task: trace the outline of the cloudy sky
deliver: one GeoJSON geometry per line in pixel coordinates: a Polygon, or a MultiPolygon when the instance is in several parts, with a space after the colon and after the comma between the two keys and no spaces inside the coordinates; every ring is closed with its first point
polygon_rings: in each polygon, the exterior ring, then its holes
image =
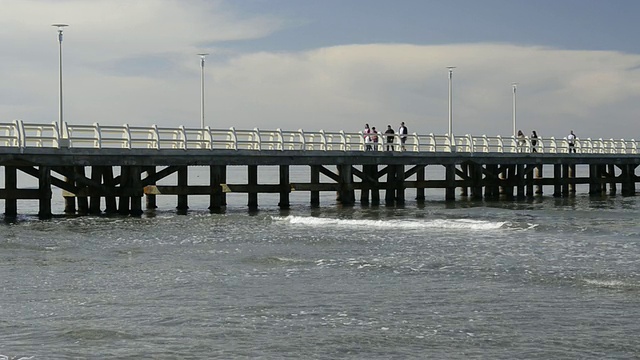
{"type": "Polygon", "coordinates": [[[563,137],[573,128],[580,138],[640,138],[640,43],[637,39],[640,0],[198,0],[0,0],[0,45],[0,123],[20,119],[33,123],[50,123],[58,120],[58,44],[55,23],[66,23],[63,40],[65,121],[80,124],[120,124],[200,127],[200,63],[197,53],[208,52],[205,70],[206,98],[205,121],[212,128],[337,130],[360,131],[365,122],[380,128],[406,121],[410,132],[445,134],[448,129],[448,66],[456,66],[453,75],[453,134],[512,135],[512,83],[517,82],[517,127],[528,134],[534,129],[544,137],[563,137]]]}

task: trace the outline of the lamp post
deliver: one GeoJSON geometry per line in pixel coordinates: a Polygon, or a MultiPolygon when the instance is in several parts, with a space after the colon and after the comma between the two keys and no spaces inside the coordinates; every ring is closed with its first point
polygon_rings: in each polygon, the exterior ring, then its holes
{"type": "Polygon", "coordinates": [[[512,83],[513,94],[512,103],[512,111],[513,131],[513,136],[515,137],[517,133],[516,119],[516,115],[517,111],[516,112],[517,94],[517,87],[518,83],[512,83]]]}
{"type": "Polygon", "coordinates": [[[62,61],[62,54],[63,28],[69,26],[66,24],[59,23],[55,24],[52,24],[52,26],[57,27],[58,31],[59,51],[59,130],[61,133],[61,137],[64,137],[65,133],[63,130],[63,122],[64,124],[63,115],[63,75],[62,68],[63,70],[62,61]]]}
{"type": "Polygon", "coordinates": [[[448,134],[450,138],[450,143],[453,150],[453,145],[454,139],[452,129],[452,79],[453,69],[457,68],[454,66],[449,66],[447,67],[448,71],[448,134]]]}
{"type": "Polygon", "coordinates": [[[200,58],[201,72],[201,128],[204,129],[205,127],[204,115],[205,111],[205,83],[204,79],[205,57],[210,54],[206,53],[199,53],[200,58]]]}

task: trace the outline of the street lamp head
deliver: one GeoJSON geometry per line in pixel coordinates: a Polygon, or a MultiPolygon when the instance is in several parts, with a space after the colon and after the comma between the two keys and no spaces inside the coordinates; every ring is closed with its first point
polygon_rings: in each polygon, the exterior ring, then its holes
{"type": "Polygon", "coordinates": [[[208,55],[210,54],[208,53],[198,53],[197,55],[201,56],[203,58],[208,55]]]}
{"type": "Polygon", "coordinates": [[[62,31],[63,28],[69,26],[68,24],[57,23],[55,24],[50,25],[56,27],[57,27],[59,31],[62,31]]]}

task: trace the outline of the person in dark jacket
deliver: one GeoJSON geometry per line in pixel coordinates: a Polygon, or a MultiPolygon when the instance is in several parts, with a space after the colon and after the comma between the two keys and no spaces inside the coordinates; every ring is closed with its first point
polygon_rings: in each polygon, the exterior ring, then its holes
{"type": "Polygon", "coordinates": [[[395,133],[391,126],[392,125],[388,125],[387,129],[384,134],[386,134],[387,135],[386,140],[387,138],[386,144],[387,142],[386,149],[388,151],[393,151],[394,149],[394,145],[393,145],[395,137],[395,133]]]}

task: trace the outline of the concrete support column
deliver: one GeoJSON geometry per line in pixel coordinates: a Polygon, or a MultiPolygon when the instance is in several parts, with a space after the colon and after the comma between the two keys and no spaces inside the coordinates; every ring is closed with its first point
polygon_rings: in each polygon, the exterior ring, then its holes
{"type": "Polygon", "coordinates": [[[404,165],[396,165],[396,205],[403,205],[405,202],[405,172],[404,165]]]}
{"type": "Polygon", "coordinates": [[[39,166],[39,173],[38,171],[39,179],[39,208],[38,217],[41,219],[48,219],[52,217],[51,204],[52,193],[51,186],[51,171],[50,167],[44,166],[39,166]]]}
{"type": "Polygon", "coordinates": [[[621,186],[622,190],[622,196],[635,196],[635,169],[636,165],[630,164],[623,164],[622,167],[622,171],[621,178],[622,182],[621,186]]]}
{"type": "Polygon", "coordinates": [[[177,180],[178,184],[179,194],[177,198],[177,206],[176,208],[179,214],[186,214],[187,210],[189,209],[188,204],[188,166],[181,166],[177,172],[177,180]]]}
{"type": "Polygon", "coordinates": [[[455,164],[449,164],[445,166],[445,183],[446,181],[445,199],[447,201],[455,201],[455,164]]]}
{"type": "Polygon", "coordinates": [[[472,200],[481,200],[483,196],[483,189],[482,185],[483,181],[483,168],[481,164],[473,164],[471,167],[471,172],[473,181],[473,185],[471,193],[472,200]]]}
{"type": "Polygon", "coordinates": [[[5,166],[5,190],[6,194],[5,199],[5,217],[12,218],[17,217],[17,199],[14,194],[16,194],[17,186],[17,168],[13,166],[5,166]]]}
{"type": "Polygon", "coordinates": [[[353,185],[352,165],[348,164],[338,165],[338,171],[340,179],[339,188],[339,200],[342,205],[353,205],[355,202],[355,197],[353,185]]]}
{"type": "MultiPolygon", "coordinates": [[[[96,215],[101,213],[101,207],[100,209],[101,202],[101,198],[100,194],[92,194],[89,199],[89,214],[96,215]]],[[[93,166],[89,169],[91,169],[91,179],[94,183],[98,183],[98,184],[102,183],[102,168],[99,166],[93,166]]],[[[96,188],[95,191],[99,191],[96,188]]]]}
{"type": "MultiPolygon", "coordinates": [[[[157,196],[154,194],[146,194],[145,199],[145,207],[148,211],[149,210],[157,209],[157,196]]],[[[156,167],[154,166],[150,166],[145,169],[146,173],[147,173],[147,177],[152,177],[156,175],[156,167]]],[[[153,183],[149,183],[149,185],[156,185],[155,181],[151,182],[153,183]]]]}
{"type": "Polygon", "coordinates": [[[249,187],[248,198],[248,206],[249,210],[258,210],[258,194],[257,190],[258,180],[258,165],[248,165],[247,169],[248,173],[248,183],[249,187]]]}
{"type": "Polygon", "coordinates": [[[517,171],[516,175],[517,183],[517,191],[516,193],[517,199],[521,200],[525,198],[525,175],[524,173],[525,169],[525,165],[523,164],[518,164],[516,165],[517,171]]]}
{"type": "Polygon", "coordinates": [[[223,192],[221,184],[222,184],[222,166],[214,165],[209,167],[210,177],[210,186],[211,190],[209,202],[210,203],[209,208],[210,212],[215,213],[220,213],[222,210],[222,196],[223,192]]]}
{"type": "Polygon", "coordinates": [[[500,182],[499,166],[496,164],[487,164],[486,167],[488,173],[492,174],[491,177],[487,177],[484,191],[484,195],[486,199],[494,200],[499,198],[500,191],[499,180],[500,182]]]}
{"type": "Polygon", "coordinates": [[[113,168],[110,166],[105,166],[102,170],[102,174],[104,181],[105,186],[109,189],[110,194],[105,197],[105,213],[110,214],[114,214],[118,212],[117,207],[116,195],[117,191],[116,184],[113,174],[113,168]]]}
{"type": "Polygon", "coordinates": [[[600,171],[599,165],[593,164],[589,164],[589,195],[600,195],[602,190],[601,185],[599,181],[601,176],[600,171]]]}
{"type": "MultiPolygon", "coordinates": [[[[312,187],[320,183],[320,165],[311,165],[310,168],[311,173],[310,174],[310,182],[312,187]]],[[[312,190],[310,193],[310,202],[311,206],[315,207],[319,206],[320,202],[320,192],[316,190],[312,190]]]]}
{"type": "MultiPolygon", "coordinates": [[[[76,214],[76,194],[73,196],[64,196],[64,204],[65,202],[64,212],[67,214],[76,214]]],[[[65,177],[65,182],[71,186],[75,186],[75,174],[74,167],[65,167],[66,172],[71,174],[71,177],[65,177]]]]}
{"type": "Polygon", "coordinates": [[[421,203],[425,201],[425,188],[420,184],[424,183],[425,179],[426,166],[420,166],[416,173],[416,178],[418,185],[416,188],[416,198],[417,202],[421,203]]]}
{"type": "Polygon", "coordinates": [[[610,186],[609,184],[610,192],[609,190],[610,195],[615,195],[617,191],[616,174],[616,167],[614,164],[610,164],[608,165],[607,165],[610,181],[610,186]]]}
{"type": "Polygon", "coordinates": [[[291,188],[290,181],[290,174],[289,170],[290,170],[288,165],[279,165],[279,177],[281,190],[280,193],[280,200],[278,206],[282,209],[290,209],[290,201],[289,196],[291,188]]]}
{"type": "MultiPolygon", "coordinates": [[[[464,180],[468,179],[470,175],[470,166],[468,163],[464,163],[460,165],[461,171],[464,175],[464,180]]],[[[465,197],[469,196],[468,195],[468,190],[467,186],[463,186],[461,187],[460,188],[460,196],[465,197]]]]}
{"type": "Polygon", "coordinates": [[[380,203],[380,186],[378,170],[378,165],[371,165],[369,169],[370,173],[369,174],[370,178],[373,179],[371,186],[371,204],[374,205],[379,205],[380,203]]]}
{"type": "Polygon", "coordinates": [[[360,203],[364,205],[370,204],[369,203],[369,197],[371,186],[371,182],[369,178],[370,172],[370,166],[372,165],[363,165],[362,168],[363,177],[361,185],[360,198],[360,203]]]}
{"type": "Polygon", "coordinates": [[[571,179],[571,183],[569,185],[569,192],[571,193],[575,193],[576,191],[576,186],[573,180],[576,176],[576,165],[574,164],[570,164],[568,167],[568,178],[571,179]]]}
{"type": "MultiPolygon", "coordinates": [[[[89,204],[88,199],[86,195],[78,195],[88,188],[84,185],[77,181],[76,180],[75,184],[78,189],[78,194],[76,194],[78,209],[78,214],[83,215],[87,215],[89,212],[89,204]]],[[[74,171],[76,175],[76,179],[85,177],[85,166],[75,166],[74,171]]]]}
{"type": "Polygon", "coordinates": [[[562,195],[562,185],[563,181],[562,176],[562,165],[560,164],[554,164],[554,190],[553,197],[561,197],[562,195]]]}
{"type": "Polygon", "coordinates": [[[515,193],[514,189],[516,186],[517,182],[516,165],[507,165],[505,169],[504,175],[506,176],[506,183],[503,187],[503,191],[505,196],[509,199],[513,199],[515,193]]]}
{"type": "Polygon", "coordinates": [[[534,182],[533,178],[534,176],[535,166],[533,165],[529,165],[526,170],[525,178],[526,188],[526,197],[531,199],[534,195],[534,182]]]}
{"type": "Polygon", "coordinates": [[[385,194],[385,206],[393,206],[395,203],[396,178],[397,174],[397,165],[387,165],[387,176],[385,194]]]}
{"type": "Polygon", "coordinates": [[[130,166],[120,166],[120,192],[118,208],[118,213],[122,215],[128,215],[129,213],[130,197],[129,192],[130,194],[130,166]]]}
{"type": "MultiPolygon", "coordinates": [[[[537,165],[536,164],[535,173],[535,179],[543,179],[543,165],[541,164],[537,165]]],[[[539,195],[542,195],[543,193],[543,185],[538,185],[537,184],[535,193],[539,195]]]]}
{"type": "Polygon", "coordinates": [[[568,164],[562,164],[562,196],[565,197],[569,196],[569,195],[570,187],[569,189],[570,168],[568,164]]]}
{"type": "Polygon", "coordinates": [[[130,171],[130,175],[131,203],[130,215],[135,216],[140,216],[143,214],[142,205],[143,189],[141,180],[141,176],[142,170],[140,166],[131,166],[130,171]]]}

